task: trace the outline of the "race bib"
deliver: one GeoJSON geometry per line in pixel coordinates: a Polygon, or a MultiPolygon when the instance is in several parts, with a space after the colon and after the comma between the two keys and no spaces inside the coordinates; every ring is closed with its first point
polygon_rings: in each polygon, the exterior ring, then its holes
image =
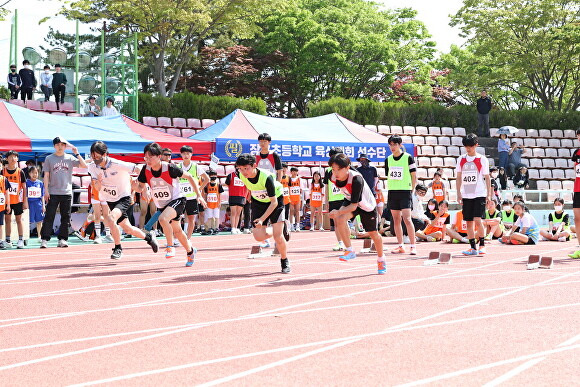
{"type": "Polygon", "coordinates": [[[14,196],[18,194],[18,190],[16,185],[15,187],[15,184],[12,184],[10,188],[8,188],[7,193],[8,191],[9,195],[13,195],[14,196]]]}
{"type": "Polygon", "coordinates": [[[332,193],[336,195],[340,194],[343,192],[340,189],[340,188],[333,184],[332,187],[332,193]]]}
{"type": "Polygon", "coordinates": [[[4,206],[5,204],[5,196],[2,194],[0,194],[0,206],[4,206]]]}
{"type": "Polygon", "coordinates": [[[464,220],[463,219],[461,226],[462,224],[462,230],[467,230],[467,222],[464,220]]]}
{"type": "Polygon", "coordinates": [[[403,167],[399,166],[392,166],[394,167],[389,167],[389,179],[396,180],[402,180],[403,178],[403,167]]]}
{"type": "Polygon", "coordinates": [[[289,187],[283,187],[283,196],[289,196],[290,192],[289,187]]]}
{"type": "Polygon", "coordinates": [[[30,198],[40,198],[41,196],[41,188],[39,187],[28,187],[27,192],[27,196],[30,198]]]}
{"type": "Polygon", "coordinates": [[[161,202],[169,200],[171,197],[171,191],[170,187],[163,185],[164,186],[160,186],[152,187],[152,195],[155,201],[159,201],[161,202]]]}
{"type": "Polygon", "coordinates": [[[576,177],[579,178],[580,178],[580,163],[575,165],[575,169],[576,177]]]}
{"type": "Polygon", "coordinates": [[[233,184],[234,186],[239,187],[244,187],[244,184],[241,179],[240,179],[236,177],[234,177],[233,184]]]}
{"type": "Polygon", "coordinates": [[[252,197],[256,198],[258,200],[264,200],[269,198],[267,191],[268,190],[258,190],[256,191],[252,191],[252,197]]]}
{"type": "Polygon", "coordinates": [[[440,197],[444,195],[442,189],[435,189],[434,192],[434,196],[440,197]]]}
{"type": "Polygon", "coordinates": [[[216,193],[208,193],[207,196],[207,202],[210,203],[217,203],[218,201],[218,194],[216,193]]]}
{"type": "Polygon", "coordinates": [[[472,170],[468,171],[464,171],[462,174],[462,184],[465,186],[469,186],[476,185],[477,183],[477,171],[473,171],[472,170]]]}
{"type": "Polygon", "coordinates": [[[294,186],[290,187],[290,195],[295,196],[300,195],[301,191],[300,187],[298,186],[294,186]]]}
{"type": "Polygon", "coordinates": [[[312,201],[321,201],[322,199],[322,194],[319,192],[312,192],[312,201]]]}
{"type": "Polygon", "coordinates": [[[180,192],[185,195],[193,193],[193,189],[189,182],[180,182],[180,192]]]}
{"type": "Polygon", "coordinates": [[[116,186],[102,185],[101,188],[101,192],[102,196],[106,196],[103,199],[107,201],[113,201],[117,196],[118,192],[116,186]],[[106,200],[109,199],[111,200],[106,200]]]}

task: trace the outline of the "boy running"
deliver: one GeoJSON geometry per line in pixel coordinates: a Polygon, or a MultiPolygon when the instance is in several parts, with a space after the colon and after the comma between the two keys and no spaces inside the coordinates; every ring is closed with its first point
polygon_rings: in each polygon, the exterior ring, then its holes
{"type": "Polygon", "coordinates": [[[467,232],[470,245],[470,249],[461,253],[469,256],[481,254],[482,255],[486,253],[484,240],[485,236],[485,229],[482,220],[486,206],[486,200],[492,200],[493,192],[491,188],[491,182],[489,174],[489,162],[485,156],[477,153],[478,139],[477,135],[471,133],[464,137],[462,142],[467,153],[459,157],[456,167],[456,181],[457,199],[458,203],[462,205],[462,210],[464,219],[467,223],[467,232]],[[476,245],[476,233],[479,240],[479,251],[476,245]]]}
{"type": "Polygon", "coordinates": [[[238,157],[235,164],[238,169],[239,177],[251,193],[252,219],[254,226],[252,230],[255,240],[261,242],[271,237],[273,237],[281,257],[281,268],[282,273],[290,273],[290,268],[289,261],[287,257],[287,246],[286,242],[290,240],[290,236],[285,216],[282,184],[275,180],[274,175],[266,171],[256,167],[256,159],[252,154],[245,153],[238,157]],[[267,227],[269,222],[272,226],[272,231],[269,233],[267,227]]]}
{"type": "MultiPolygon", "coordinates": [[[[186,200],[186,204],[185,208],[186,214],[187,228],[186,235],[188,239],[192,236],[195,227],[196,217],[199,213],[199,208],[196,194],[187,179],[181,178],[179,181],[181,191],[186,200]]],[[[180,152],[183,161],[177,165],[184,171],[188,172],[196,180],[201,180],[200,189],[202,190],[209,181],[207,173],[199,168],[197,163],[196,163],[191,160],[193,152],[192,147],[186,145],[181,147],[180,152]]]]}

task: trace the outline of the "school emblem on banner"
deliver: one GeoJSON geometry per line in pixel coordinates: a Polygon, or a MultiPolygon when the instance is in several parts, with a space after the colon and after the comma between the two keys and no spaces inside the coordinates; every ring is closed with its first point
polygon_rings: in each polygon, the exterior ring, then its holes
{"type": "Polygon", "coordinates": [[[242,143],[238,140],[228,140],[225,144],[224,149],[227,156],[237,158],[243,151],[242,143]]]}

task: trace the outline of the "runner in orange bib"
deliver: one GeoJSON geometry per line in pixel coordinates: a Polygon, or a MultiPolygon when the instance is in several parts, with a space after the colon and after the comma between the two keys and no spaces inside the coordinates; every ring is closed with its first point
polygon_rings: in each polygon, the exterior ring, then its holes
{"type": "Polygon", "coordinates": [[[310,231],[315,231],[317,227],[320,231],[324,231],[322,221],[323,199],[323,191],[324,185],[322,181],[321,175],[317,170],[313,174],[311,186],[310,191],[310,198],[311,220],[311,226],[310,231]]]}
{"type": "Polygon", "coordinates": [[[290,197],[290,215],[291,231],[300,231],[300,217],[302,196],[301,179],[298,175],[298,170],[296,167],[292,167],[290,171],[291,171],[291,175],[289,183],[290,197]],[[294,223],[291,221],[294,220],[294,223]]]}
{"type": "Polygon", "coordinates": [[[437,204],[444,200],[447,200],[447,193],[442,178],[441,180],[441,175],[438,171],[434,173],[434,178],[433,182],[430,183],[430,189],[431,187],[433,193],[433,197],[437,200],[437,204]]]}

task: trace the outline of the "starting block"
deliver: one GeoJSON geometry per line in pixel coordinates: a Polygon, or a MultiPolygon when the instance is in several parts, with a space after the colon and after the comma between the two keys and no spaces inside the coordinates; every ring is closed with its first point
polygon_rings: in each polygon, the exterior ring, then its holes
{"type": "Polygon", "coordinates": [[[377,253],[376,248],[372,240],[370,239],[365,239],[363,242],[363,248],[359,251],[362,253],[377,253]]]}
{"type": "Polygon", "coordinates": [[[252,246],[251,251],[248,257],[249,259],[262,258],[272,256],[272,251],[265,252],[262,248],[263,247],[257,246],[252,246]]]}
{"type": "Polygon", "coordinates": [[[452,262],[452,258],[450,253],[441,253],[439,257],[439,264],[451,264],[452,262]]]}
{"type": "Polygon", "coordinates": [[[553,258],[551,257],[541,257],[540,261],[539,268],[550,269],[553,267],[553,258]]]}
{"type": "Polygon", "coordinates": [[[539,255],[529,255],[528,260],[527,266],[527,270],[531,270],[539,268],[540,264],[541,256],[539,255]]]}
{"type": "Polygon", "coordinates": [[[439,263],[440,255],[440,253],[438,252],[432,251],[431,253],[430,251],[428,258],[424,263],[425,266],[436,265],[439,263]]]}

